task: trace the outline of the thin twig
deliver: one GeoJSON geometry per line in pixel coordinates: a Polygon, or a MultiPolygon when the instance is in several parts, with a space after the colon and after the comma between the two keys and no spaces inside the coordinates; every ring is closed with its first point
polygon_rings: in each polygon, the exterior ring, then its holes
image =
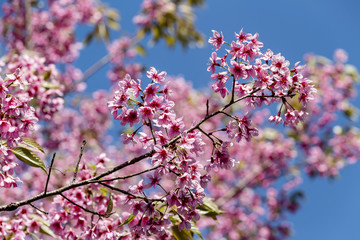
{"type": "Polygon", "coordinates": [[[72,182],[73,183],[75,182],[78,171],[79,166],[81,158],[83,154],[84,148],[86,144],[86,142],[84,139],[83,141],[80,152],[79,156],[75,170],[72,182]]]}
{"type": "Polygon", "coordinates": [[[272,165],[268,162],[265,162],[260,168],[255,171],[249,176],[246,177],[240,181],[229,191],[222,197],[217,200],[216,203],[219,207],[220,207],[225,204],[228,200],[238,195],[243,189],[247,187],[249,183],[253,181],[257,176],[272,165]]]}
{"type": "Polygon", "coordinates": [[[149,198],[136,195],[133,194],[129,192],[112,186],[104,183],[99,183],[102,185],[112,190],[123,193],[123,194],[128,195],[136,199],[141,199],[145,201],[146,202],[152,201],[150,202],[158,201],[162,202],[165,200],[157,199],[153,199],[149,198]]]}
{"type": "Polygon", "coordinates": [[[64,194],[60,193],[61,196],[72,204],[80,208],[85,211],[94,215],[96,215],[102,217],[106,216],[108,214],[101,214],[97,212],[93,211],[83,207],[80,205],[76,203],[70,199],[65,196],[64,194]]]}
{"type": "Polygon", "coordinates": [[[151,132],[154,142],[155,146],[157,144],[155,136],[153,130],[151,121],[149,121],[149,125],[151,132]]]}
{"type": "Polygon", "coordinates": [[[233,103],[234,102],[235,92],[235,85],[236,79],[235,81],[235,76],[233,76],[232,89],[231,98],[230,103],[233,103]]]}
{"type": "Polygon", "coordinates": [[[136,173],[121,177],[117,177],[108,179],[105,179],[93,181],[93,183],[100,183],[112,181],[118,180],[122,180],[130,178],[136,176],[141,175],[141,174],[155,170],[158,168],[164,166],[161,164],[157,166],[140,172],[136,173]]]}
{"type": "Polygon", "coordinates": [[[211,135],[205,132],[205,131],[200,128],[200,125],[197,129],[201,132],[211,140],[213,144],[215,144],[215,140],[210,136],[211,135]]]}
{"type": "Polygon", "coordinates": [[[56,153],[56,151],[53,155],[52,159],[50,164],[49,171],[47,178],[46,184],[45,187],[44,194],[46,194],[48,186],[48,185],[50,178],[52,167],[55,159],[56,153]]]}
{"type": "Polygon", "coordinates": [[[209,99],[207,99],[206,104],[206,116],[210,115],[209,114],[209,99]]]}
{"type": "Polygon", "coordinates": [[[47,215],[49,213],[45,211],[40,209],[31,203],[29,205],[38,211],[43,213],[47,215]]]}

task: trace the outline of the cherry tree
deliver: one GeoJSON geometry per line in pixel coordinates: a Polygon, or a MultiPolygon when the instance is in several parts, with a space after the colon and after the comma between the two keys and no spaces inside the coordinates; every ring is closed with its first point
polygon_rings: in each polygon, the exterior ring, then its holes
{"type": "Polygon", "coordinates": [[[307,55],[305,64],[291,63],[284,56],[269,49],[265,50],[258,33],[245,33],[246,29],[234,29],[234,36],[224,36],[220,29],[212,31],[212,36],[206,41],[214,50],[209,53],[208,68],[211,89],[207,92],[195,90],[183,77],[170,76],[165,69],[143,66],[139,57],[145,50],[140,43],[149,35],[152,42],[165,41],[170,47],[179,43],[185,48],[192,44],[205,42],[193,23],[193,11],[202,1],[143,0],[139,14],[132,20],[139,27],[135,36],[125,36],[110,42],[110,33],[119,28],[117,11],[106,7],[98,1],[78,0],[59,0],[37,1],[13,0],[3,4],[2,37],[6,50],[0,60],[1,75],[0,82],[0,160],[1,164],[0,183],[2,195],[0,199],[0,236],[4,239],[191,239],[195,238],[216,239],[286,239],[292,233],[286,215],[297,211],[304,194],[296,187],[302,183],[302,171],[312,177],[334,178],[345,165],[355,163],[360,155],[360,133],[354,127],[339,125],[338,118],[343,112],[345,117],[353,119],[356,109],[349,103],[356,95],[354,84],[359,80],[356,69],[347,63],[347,54],[341,49],[336,50],[332,61],[319,56],[307,55]],[[84,72],[74,66],[80,50],[93,40],[102,40],[106,45],[109,53],[84,72]],[[111,84],[109,91],[99,90],[87,97],[82,94],[86,87],[85,80],[105,64],[112,66],[107,76],[111,84]],[[74,33],[81,24],[91,25],[91,30],[85,39],[76,39],[74,33]],[[114,125],[121,125],[121,134],[117,134],[114,125]]]}

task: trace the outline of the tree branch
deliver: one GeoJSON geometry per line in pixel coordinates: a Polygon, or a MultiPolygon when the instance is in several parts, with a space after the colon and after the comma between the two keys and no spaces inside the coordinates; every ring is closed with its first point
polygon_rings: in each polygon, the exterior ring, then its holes
{"type": "MultiPolygon", "coordinates": [[[[68,185],[52,191],[50,192],[42,193],[28,199],[12,203],[6,205],[0,206],[0,212],[5,211],[13,211],[20,207],[45,198],[53,196],[58,195],[64,192],[78,187],[87,185],[93,183],[95,183],[102,178],[120,170],[126,167],[134,164],[147,158],[152,156],[155,152],[155,150],[152,150],[140,156],[134,158],[115,167],[92,178],[78,182],[74,182],[68,185]]],[[[250,93],[236,100],[232,103],[227,104],[219,110],[216,111],[211,114],[204,117],[199,123],[187,130],[188,133],[198,128],[202,124],[211,118],[222,112],[230,106],[235,103],[247,98],[261,89],[257,88],[250,93]]],[[[166,147],[173,144],[181,138],[181,134],[162,146],[166,147]]]]}

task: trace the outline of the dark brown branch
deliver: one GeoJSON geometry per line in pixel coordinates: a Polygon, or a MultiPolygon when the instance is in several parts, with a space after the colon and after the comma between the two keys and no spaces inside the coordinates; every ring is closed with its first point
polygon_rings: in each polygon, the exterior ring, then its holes
{"type": "Polygon", "coordinates": [[[39,194],[31,198],[17,202],[11,203],[6,205],[0,206],[0,212],[3,211],[13,211],[22,206],[27,205],[38,200],[57,195],[64,192],[78,187],[87,185],[93,183],[93,182],[120,170],[126,167],[134,164],[144,159],[152,156],[155,152],[154,150],[151,151],[138,157],[132,159],[113,168],[101,174],[90,179],[85,180],[80,182],[76,182],[44,194],[44,193],[39,194]]]}
{"type": "Polygon", "coordinates": [[[97,212],[93,211],[83,207],[80,205],[76,203],[70,199],[65,196],[64,194],[60,193],[61,196],[72,204],[80,208],[86,212],[90,213],[94,215],[96,215],[100,217],[104,217],[105,216],[109,214],[101,214],[97,212]]]}
{"type": "Polygon", "coordinates": [[[112,190],[122,193],[126,195],[128,195],[134,198],[135,199],[140,199],[146,201],[144,202],[148,202],[152,201],[150,202],[158,201],[162,202],[165,200],[159,199],[153,199],[149,198],[136,195],[133,194],[129,192],[112,186],[104,183],[99,183],[102,185],[112,190]]]}
{"type": "Polygon", "coordinates": [[[230,103],[233,103],[234,102],[235,94],[235,85],[236,79],[235,81],[235,76],[233,76],[232,89],[231,98],[230,103]]]}
{"type": "Polygon", "coordinates": [[[209,99],[207,99],[206,104],[206,116],[210,115],[209,114],[209,99]]]}
{"type": "Polygon", "coordinates": [[[38,211],[43,213],[47,215],[49,213],[45,211],[40,209],[31,203],[29,205],[38,211]]]}
{"type": "Polygon", "coordinates": [[[155,146],[157,144],[155,136],[153,130],[151,121],[149,121],[149,125],[151,132],[154,142],[155,146]]]}
{"type": "Polygon", "coordinates": [[[46,194],[48,186],[48,185],[50,178],[52,167],[55,159],[56,153],[54,153],[50,164],[49,171],[47,178],[46,184],[45,187],[44,194],[46,194]]]}
{"type": "Polygon", "coordinates": [[[164,166],[162,165],[162,164],[155,167],[149,169],[136,173],[121,177],[117,177],[108,179],[97,180],[92,183],[100,183],[112,181],[118,180],[122,180],[130,178],[136,176],[141,175],[141,174],[155,170],[158,168],[164,166]]]}

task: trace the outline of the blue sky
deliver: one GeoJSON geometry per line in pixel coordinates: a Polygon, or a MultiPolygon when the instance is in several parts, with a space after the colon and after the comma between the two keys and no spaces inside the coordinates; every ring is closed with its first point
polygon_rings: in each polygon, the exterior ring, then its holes
{"type": "MultiPolygon", "coordinates": [[[[212,29],[222,31],[226,40],[232,41],[234,32],[239,32],[243,27],[246,32],[253,33],[258,32],[265,49],[270,48],[275,53],[281,52],[293,64],[298,61],[302,61],[304,55],[309,52],[331,58],[335,49],[342,48],[348,52],[350,63],[360,69],[360,49],[359,45],[360,33],[360,1],[352,0],[316,0],[291,1],[287,0],[259,1],[231,0],[220,1],[216,0],[208,0],[205,6],[196,11],[196,26],[204,35],[205,39],[209,38],[212,29]]],[[[358,186],[360,178],[360,164],[356,164],[342,170],[339,179],[332,181],[325,179],[310,180],[306,178],[301,188],[305,190],[306,198],[297,214],[289,218],[293,222],[294,235],[290,240],[314,240],[323,239],[332,240],[345,239],[349,240],[360,239],[360,220],[360,190],[358,186]]],[[[179,45],[173,49],[166,49],[165,44],[161,43],[149,49],[147,56],[141,61],[148,66],[154,66],[161,70],[165,70],[172,75],[183,75],[187,80],[192,81],[195,88],[206,88],[210,82],[209,74],[206,70],[207,61],[212,51],[211,47],[207,44],[202,48],[191,48],[184,52],[179,45]]],[[[120,10],[122,30],[113,36],[119,36],[127,33],[131,34],[135,32],[135,28],[132,23],[132,18],[139,10],[141,1],[109,1],[108,5],[120,10]]],[[[106,54],[105,48],[92,43],[89,50],[85,50],[77,65],[84,70],[98,59],[106,54]]],[[[104,77],[107,72],[105,68],[88,80],[88,92],[100,88],[107,89],[108,83],[104,77]]],[[[360,98],[354,101],[358,105],[360,98]]],[[[356,127],[360,127],[358,122],[356,127]]]]}

